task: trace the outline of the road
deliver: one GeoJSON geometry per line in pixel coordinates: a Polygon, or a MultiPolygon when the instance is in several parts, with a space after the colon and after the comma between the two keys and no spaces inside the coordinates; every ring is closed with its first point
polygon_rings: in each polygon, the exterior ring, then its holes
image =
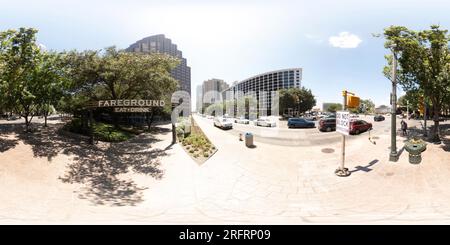
{"type": "MultiPolygon", "coordinates": [[[[257,141],[276,145],[289,146],[306,146],[326,144],[339,142],[341,139],[341,134],[337,132],[320,132],[317,127],[315,128],[303,128],[289,129],[284,125],[287,121],[280,121],[277,126],[272,128],[256,126],[251,124],[247,125],[235,123],[233,125],[233,129],[225,131],[239,138],[239,134],[252,133],[257,141]]],[[[386,120],[379,122],[373,122],[373,116],[365,116],[363,115],[359,118],[373,124],[373,129],[370,133],[370,136],[376,139],[377,135],[386,134],[390,132],[390,117],[386,117],[386,120]]],[[[350,141],[363,138],[369,138],[369,132],[365,132],[358,135],[353,135],[346,137],[350,141]]],[[[213,124],[213,120],[202,117],[196,116],[196,119],[208,122],[213,124]]],[[[409,126],[414,126],[421,123],[419,121],[409,120],[408,122],[409,126]]],[[[397,119],[397,127],[399,130],[401,119],[397,119]]]]}

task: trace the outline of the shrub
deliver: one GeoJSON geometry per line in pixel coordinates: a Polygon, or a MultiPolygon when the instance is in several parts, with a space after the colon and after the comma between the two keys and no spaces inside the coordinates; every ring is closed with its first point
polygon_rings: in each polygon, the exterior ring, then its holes
{"type": "MultiPolygon", "coordinates": [[[[116,127],[110,124],[95,122],[94,125],[94,137],[101,141],[112,142],[116,142],[125,141],[133,137],[135,135],[128,130],[124,130],[116,127]]],[[[81,119],[75,118],[64,126],[63,129],[71,132],[88,136],[90,135],[90,128],[83,128],[83,123],[81,119]]]]}
{"type": "Polygon", "coordinates": [[[94,133],[95,137],[102,141],[112,142],[116,142],[125,141],[133,137],[133,134],[132,134],[128,132],[117,128],[112,125],[103,123],[95,123],[94,126],[94,133]]]}
{"type": "Polygon", "coordinates": [[[204,152],[203,155],[205,157],[209,157],[209,154],[206,152],[204,152]]]}
{"type": "Polygon", "coordinates": [[[190,149],[192,150],[189,150],[189,153],[194,153],[194,149],[190,149]]]}
{"type": "Polygon", "coordinates": [[[195,159],[196,158],[200,157],[199,156],[198,152],[197,154],[194,154],[195,159]]]}

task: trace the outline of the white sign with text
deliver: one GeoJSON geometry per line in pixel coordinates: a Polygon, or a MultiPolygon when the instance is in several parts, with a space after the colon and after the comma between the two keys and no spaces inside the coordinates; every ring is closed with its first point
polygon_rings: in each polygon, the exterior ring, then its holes
{"type": "Polygon", "coordinates": [[[350,125],[349,126],[350,119],[350,115],[348,111],[338,111],[336,115],[336,131],[340,133],[345,135],[349,135],[349,131],[350,125]]]}

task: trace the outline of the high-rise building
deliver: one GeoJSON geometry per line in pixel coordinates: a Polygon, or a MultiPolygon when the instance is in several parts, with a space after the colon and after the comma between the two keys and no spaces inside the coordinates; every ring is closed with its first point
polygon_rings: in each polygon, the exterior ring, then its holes
{"type": "Polygon", "coordinates": [[[186,91],[191,95],[191,71],[189,66],[187,66],[187,60],[182,56],[182,52],[177,49],[177,45],[173,44],[171,40],[167,38],[162,34],[150,36],[138,41],[130,46],[125,50],[128,52],[138,52],[149,53],[153,52],[167,54],[175,57],[180,59],[181,63],[177,67],[173,69],[171,73],[174,78],[179,81],[179,89],[186,91]]]}
{"type": "Polygon", "coordinates": [[[210,104],[212,104],[216,102],[220,102],[222,100],[221,96],[221,92],[229,88],[229,85],[221,79],[216,79],[215,78],[204,81],[202,87],[203,103],[210,104]]]}
{"type": "Polygon", "coordinates": [[[271,115],[272,105],[272,96],[271,92],[277,91],[281,89],[294,88],[301,88],[302,70],[301,68],[290,68],[292,69],[287,69],[272,71],[257,75],[249,78],[237,83],[235,83],[229,88],[223,91],[222,92],[222,97],[227,100],[237,100],[244,96],[251,96],[256,99],[259,115],[271,115]]]}
{"type": "Polygon", "coordinates": [[[202,103],[203,95],[203,86],[201,85],[197,85],[196,90],[196,110],[198,113],[202,113],[202,105],[203,101],[202,103]]]}
{"type": "Polygon", "coordinates": [[[205,81],[200,85],[197,86],[196,93],[196,111],[200,113],[204,113],[204,109],[213,104],[217,102],[221,102],[222,100],[221,96],[222,94],[221,92],[229,88],[229,86],[227,83],[220,79],[213,78],[205,81]]]}

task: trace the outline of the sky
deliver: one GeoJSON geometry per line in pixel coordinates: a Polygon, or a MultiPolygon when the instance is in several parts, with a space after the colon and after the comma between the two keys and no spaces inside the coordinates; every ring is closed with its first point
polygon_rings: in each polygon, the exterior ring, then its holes
{"type": "MultiPolygon", "coordinates": [[[[279,69],[299,67],[303,69],[302,86],[312,90],[320,107],[323,102],[342,102],[341,91],[345,89],[354,93],[362,99],[371,99],[377,105],[389,105],[389,96],[392,84],[381,74],[385,62],[384,55],[390,52],[383,47],[384,39],[371,34],[382,34],[384,28],[394,25],[402,25],[415,30],[425,29],[435,23],[446,29],[450,28],[450,1],[446,0],[397,0],[358,1],[354,0],[274,1],[224,1],[184,1],[180,0],[158,1],[130,0],[93,0],[61,1],[50,0],[30,1],[22,0],[0,0],[0,30],[13,29],[21,27],[33,27],[38,29],[38,42],[51,51],[100,49],[114,45],[124,49],[134,42],[150,35],[163,34],[179,47],[191,68],[192,105],[195,105],[196,86],[211,78],[223,79],[230,84],[234,81],[240,81],[258,74],[279,69]]],[[[405,93],[399,88],[398,95],[405,93]]]]}

